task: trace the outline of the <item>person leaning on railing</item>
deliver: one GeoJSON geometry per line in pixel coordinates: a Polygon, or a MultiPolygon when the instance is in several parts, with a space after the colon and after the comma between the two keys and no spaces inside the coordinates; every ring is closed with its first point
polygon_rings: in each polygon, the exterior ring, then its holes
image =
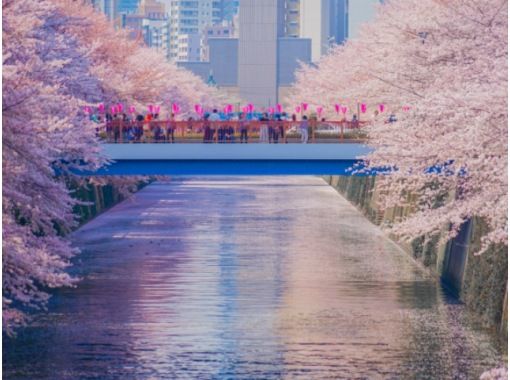
{"type": "Polygon", "coordinates": [[[167,141],[171,143],[175,143],[175,131],[176,127],[174,119],[175,118],[175,114],[172,113],[169,121],[167,124],[166,133],[167,141]]]}
{"type": "Polygon", "coordinates": [[[242,112],[239,117],[239,121],[241,137],[240,142],[243,143],[243,139],[245,143],[248,143],[248,129],[249,123],[245,118],[245,116],[242,112]]]}
{"type": "Polygon", "coordinates": [[[269,119],[267,114],[265,114],[260,118],[260,122],[259,141],[262,143],[268,143],[269,141],[269,134],[268,127],[269,119]]]}
{"type": "Polygon", "coordinates": [[[301,135],[301,142],[305,144],[308,143],[308,126],[309,128],[308,118],[306,115],[302,115],[302,120],[299,126],[301,135]]]}
{"type": "Polygon", "coordinates": [[[276,115],[276,119],[274,123],[274,125],[272,129],[273,135],[272,137],[273,143],[278,144],[280,135],[281,135],[283,139],[283,123],[280,115],[276,115]]]}
{"type": "Polygon", "coordinates": [[[144,118],[142,114],[138,114],[140,115],[137,115],[134,128],[135,142],[141,142],[141,141],[143,134],[144,118]]]}
{"type": "Polygon", "coordinates": [[[213,138],[211,126],[209,118],[210,118],[210,115],[209,114],[205,114],[203,124],[204,122],[204,133],[203,142],[206,143],[211,143],[212,141],[212,136],[213,138]]]}

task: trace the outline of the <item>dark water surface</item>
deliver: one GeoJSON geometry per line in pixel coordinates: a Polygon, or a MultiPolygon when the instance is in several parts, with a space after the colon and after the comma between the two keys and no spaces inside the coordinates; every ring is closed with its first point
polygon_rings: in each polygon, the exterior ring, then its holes
{"type": "Polygon", "coordinates": [[[21,330],[15,340],[4,339],[3,367],[5,379],[332,379],[350,378],[371,379],[458,379],[477,378],[482,371],[497,365],[501,358],[491,337],[469,322],[463,306],[447,300],[434,278],[429,276],[346,201],[320,179],[311,177],[182,178],[166,183],[153,184],[83,227],[73,235],[73,242],[83,250],[73,270],[83,278],[77,288],[58,291],[51,301],[49,313],[38,316],[31,327],[21,330]]]}

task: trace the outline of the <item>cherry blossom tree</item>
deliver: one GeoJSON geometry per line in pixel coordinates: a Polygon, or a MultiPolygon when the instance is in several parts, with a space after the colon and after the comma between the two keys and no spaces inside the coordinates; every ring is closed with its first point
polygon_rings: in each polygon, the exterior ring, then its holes
{"type": "Polygon", "coordinates": [[[211,104],[221,98],[215,90],[209,88],[196,77],[169,63],[157,53],[128,40],[124,32],[115,30],[104,18],[85,3],[66,0],[4,0],[3,5],[3,150],[2,154],[3,164],[3,327],[9,333],[27,318],[26,310],[43,308],[49,296],[47,289],[72,285],[77,281],[65,272],[75,251],[64,236],[77,225],[72,210],[76,202],[66,185],[68,177],[78,170],[92,170],[105,163],[95,132],[95,126],[81,110],[84,105],[94,105],[100,102],[127,102],[139,105],[166,100],[178,101],[184,110],[193,108],[194,103],[211,104]]]}
{"type": "Polygon", "coordinates": [[[369,112],[360,116],[371,123],[368,129],[370,145],[376,149],[365,158],[368,168],[394,168],[391,173],[379,176],[377,184],[381,207],[408,206],[414,212],[390,226],[392,232],[405,239],[435,235],[450,225],[451,232],[445,238],[454,237],[463,223],[473,217],[482,217],[490,229],[482,238],[481,253],[493,244],[507,244],[507,20],[508,14],[507,1],[501,0],[391,0],[380,6],[375,22],[364,25],[358,37],[336,47],[314,67],[303,67],[297,77],[297,82],[289,102],[295,104],[302,102],[328,106],[331,117],[334,112],[333,104],[346,104],[353,113],[359,103],[367,103],[369,112]],[[389,114],[395,114],[398,122],[387,123],[389,114]],[[382,103],[384,112],[372,114],[382,103]]]}

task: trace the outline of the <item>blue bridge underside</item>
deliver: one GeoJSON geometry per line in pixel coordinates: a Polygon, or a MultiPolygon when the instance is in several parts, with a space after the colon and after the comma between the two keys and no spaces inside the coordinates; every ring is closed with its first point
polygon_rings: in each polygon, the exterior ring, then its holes
{"type": "Polygon", "coordinates": [[[80,174],[87,176],[93,175],[104,176],[179,175],[352,175],[351,169],[359,160],[118,160],[94,173],[89,172],[80,174]]]}

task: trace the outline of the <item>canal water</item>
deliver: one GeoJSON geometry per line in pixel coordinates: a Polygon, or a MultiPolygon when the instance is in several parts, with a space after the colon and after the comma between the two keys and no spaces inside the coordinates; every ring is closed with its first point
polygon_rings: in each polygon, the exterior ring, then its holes
{"type": "Polygon", "coordinates": [[[475,379],[485,370],[500,365],[501,357],[491,336],[471,322],[463,306],[446,297],[436,280],[423,270],[319,177],[210,177],[206,178],[181,178],[153,184],[81,228],[71,238],[82,251],[72,271],[83,279],[76,288],[57,291],[51,301],[48,313],[38,314],[31,327],[20,330],[16,339],[4,339],[3,367],[5,379],[416,379],[475,379]]]}

